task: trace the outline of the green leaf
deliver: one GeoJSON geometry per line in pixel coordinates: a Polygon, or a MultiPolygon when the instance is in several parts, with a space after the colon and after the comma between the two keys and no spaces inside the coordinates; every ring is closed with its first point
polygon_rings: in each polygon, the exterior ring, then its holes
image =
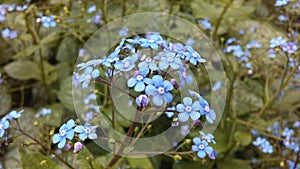
{"type": "Polygon", "coordinates": [[[252,169],[252,168],[249,163],[242,160],[237,159],[233,159],[227,158],[223,161],[221,161],[216,164],[218,164],[218,168],[227,169],[242,169],[240,168],[247,169],[252,169]]]}
{"type": "Polygon", "coordinates": [[[245,132],[240,131],[236,131],[238,132],[235,132],[234,136],[235,140],[241,144],[241,145],[246,146],[250,144],[252,140],[252,138],[250,134],[245,132]]]}
{"type": "Polygon", "coordinates": [[[0,115],[5,114],[3,113],[7,113],[10,108],[12,103],[12,99],[11,95],[7,92],[5,87],[3,86],[5,85],[0,85],[0,99],[1,97],[0,102],[0,115]]]}
{"type": "Polygon", "coordinates": [[[63,168],[51,159],[51,158],[40,153],[35,152],[31,152],[27,151],[23,148],[19,148],[19,152],[22,164],[22,168],[25,169],[41,169],[39,168],[48,169],[61,169],[63,168]]]}
{"type": "Polygon", "coordinates": [[[68,38],[64,38],[60,44],[57,52],[56,59],[61,62],[73,62],[77,55],[77,46],[76,39],[71,37],[66,37],[68,38]]]}
{"type": "Polygon", "coordinates": [[[61,102],[62,102],[65,107],[71,111],[74,111],[73,99],[72,94],[72,78],[70,77],[68,78],[67,78],[63,81],[61,85],[60,90],[58,93],[58,97],[61,102]]]}
{"type": "Polygon", "coordinates": [[[129,164],[131,167],[132,168],[138,168],[142,167],[144,169],[153,169],[153,167],[151,162],[149,158],[127,158],[127,160],[129,164]]]}
{"type": "Polygon", "coordinates": [[[20,80],[38,79],[40,78],[40,71],[38,65],[31,61],[25,60],[17,60],[5,66],[4,69],[10,77],[20,80]]]}

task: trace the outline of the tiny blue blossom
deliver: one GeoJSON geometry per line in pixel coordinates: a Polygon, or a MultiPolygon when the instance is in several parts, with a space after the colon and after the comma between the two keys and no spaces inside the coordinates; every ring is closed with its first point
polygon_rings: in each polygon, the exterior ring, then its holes
{"type": "Polygon", "coordinates": [[[0,138],[2,138],[4,134],[6,129],[8,129],[9,125],[10,125],[8,120],[6,118],[2,118],[0,121],[0,138]]]}
{"type": "Polygon", "coordinates": [[[281,46],[286,44],[286,40],[284,40],[282,36],[279,36],[276,38],[271,39],[270,44],[270,48],[280,47],[281,46]]]}
{"type": "Polygon", "coordinates": [[[158,34],[150,34],[146,37],[148,38],[141,38],[139,39],[141,47],[145,48],[149,48],[149,47],[156,50],[158,49],[159,45],[164,44],[164,41],[162,37],[158,34]]]}
{"type": "Polygon", "coordinates": [[[41,20],[43,27],[47,28],[52,27],[56,27],[56,22],[53,15],[49,15],[51,16],[43,16],[42,15],[41,20]]]}
{"type": "Polygon", "coordinates": [[[294,54],[298,49],[297,45],[296,44],[292,42],[287,42],[289,43],[285,43],[282,47],[282,50],[290,54],[294,54]]]}
{"type": "Polygon", "coordinates": [[[181,59],[177,57],[175,53],[169,52],[165,53],[164,53],[162,57],[159,60],[159,66],[158,66],[160,70],[165,70],[169,67],[170,67],[174,70],[179,69],[182,64],[182,63],[181,59]]]}
{"type": "Polygon", "coordinates": [[[282,6],[286,5],[291,1],[289,0],[276,0],[275,6],[282,6]]]}
{"type": "Polygon", "coordinates": [[[179,75],[180,79],[180,87],[183,88],[185,84],[186,83],[190,85],[193,83],[193,79],[192,75],[186,73],[186,69],[183,67],[181,67],[180,70],[180,77],[179,75]]]}
{"type": "Polygon", "coordinates": [[[287,21],[289,19],[284,15],[279,15],[278,18],[279,21],[284,22],[282,21],[287,21]]]}
{"type": "Polygon", "coordinates": [[[88,67],[87,67],[82,75],[80,75],[79,82],[83,83],[82,84],[82,88],[87,88],[91,80],[96,78],[100,76],[100,72],[99,69],[92,69],[94,68],[90,66],[88,67]]]}
{"type": "Polygon", "coordinates": [[[222,88],[222,84],[224,84],[220,81],[218,81],[215,83],[214,84],[212,87],[212,91],[216,91],[221,89],[222,88]]]}
{"type": "Polygon", "coordinates": [[[138,59],[138,54],[134,53],[136,54],[134,54],[131,56],[129,56],[122,60],[115,63],[114,66],[117,69],[123,71],[129,71],[135,67],[135,63],[138,59]]]}
{"type": "Polygon", "coordinates": [[[127,83],[128,87],[134,87],[134,89],[136,92],[140,92],[144,90],[146,85],[144,84],[151,84],[152,82],[153,81],[145,76],[148,74],[148,70],[147,69],[143,69],[145,70],[136,71],[134,77],[133,77],[129,79],[128,79],[127,83]]]}
{"type": "Polygon", "coordinates": [[[251,40],[246,46],[247,49],[256,48],[260,48],[263,46],[255,40],[251,40]]]}
{"type": "Polygon", "coordinates": [[[92,13],[96,11],[96,5],[94,5],[90,6],[87,10],[87,13],[92,13]]]}
{"type": "Polygon", "coordinates": [[[93,18],[94,25],[95,24],[99,24],[103,21],[101,19],[102,17],[102,11],[99,11],[93,18]]]}
{"type": "Polygon", "coordinates": [[[54,144],[59,143],[58,146],[58,148],[62,148],[64,147],[66,143],[66,139],[72,140],[74,136],[74,129],[72,129],[76,126],[74,121],[75,120],[71,119],[69,121],[61,126],[59,130],[59,133],[55,134],[54,135],[52,139],[52,141],[54,144]]]}
{"type": "Polygon", "coordinates": [[[212,30],[212,26],[208,18],[206,18],[202,20],[198,20],[197,22],[203,26],[201,27],[205,30],[212,30]]]}
{"type": "Polygon", "coordinates": [[[7,38],[14,39],[18,36],[17,31],[8,29],[9,28],[6,28],[2,30],[2,36],[3,38],[7,38]]]}
{"type": "Polygon", "coordinates": [[[205,115],[206,119],[209,123],[213,123],[213,122],[216,118],[216,114],[214,110],[210,108],[208,103],[205,99],[200,96],[199,98],[200,108],[200,113],[201,115],[205,115]]]}
{"type": "Polygon", "coordinates": [[[185,48],[185,52],[182,54],[185,56],[185,60],[190,62],[191,64],[196,65],[199,63],[203,63],[207,61],[206,60],[202,58],[201,57],[199,53],[194,50],[191,46],[186,46],[185,48]]]}
{"type": "Polygon", "coordinates": [[[78,133],[79,133],[79,138],[83,141],[88,138],[91,139],[96,139],[97,137],[96,130],[97,126],[93,126],[89,124],[85,124],[84,126],[80,125],[76,126],[74,129],[75,132],[78,133]]]}
{"type": "Polygon", "coordinates": [[[155,105],[157,106],[161,106],[165,103],[170,103],[173,99],[173,95],[169,92],[174,88],[170,81],[166,81],[168,80],[163,80],[162,76],[158,75],[154,75],[152,78],[152,84],[150,84],[147,86],[145,91],[147,95],[149,95],[153,96],[152,100],[155,105]]]}
{"type": "Polygon", "coordinates": [[[200,158],[205,158],[206,156],[206,154],[211,154],[213,152],[213,148],[210,146],[209,146],[207,141],[203,140],[202,141],[199,137],[195,137],[194,139],[193,137],[193,141],[195,145],[192,146],[192,150],[196,152],[197,152],[197,156],[200,158]]]}
{"type": "Polygon", "coordinates": [[[119,33],[118,31],[119,36],[126,36],[128,34],[128,30],[129,30],[126,26],[124,29],[123,27],[120,31],[119,29],[119,33]]]}
{"type": "Polygon", "coordinates": [[[138,66],[141,70],[141,68],[146,69],[150,70],[149,69],[153,71],[157,70],[158,68],[154,60],[149,56],[147,57],[145,54],[143,57],[142,55],[141,61],[143,61],[139,63],[138,66]]]}
{"type": "Polygon", "coordinates": [[[258,147],[265,153],[267,153],[272,154],[273,152],[273,147],[270,143],[269,141],[264,138],[260,137],[257,137],[255,141],[252,142],[252,144],[258,147]]]}
{"type": "Polygon", "coordinates": [[[189,118],[189,116],[192,120],[196,120],[200,118],[200,106],[199,101],[194,101],[194,103],[190,97],[186,97],[184,98],[183,99],[183,104],[181,104],[181,103],[176,106],[176,110],[179,112],[178,117],[179,121],[184,122],[186,122],[189,118]]]}
{"type": "Polygon", "coordinates": [[[206,141],[209,143],[211,143],[216,144],[216,140],[215,142],[214,137],[212,134],[208,133],[207,134],[201,131],[200,132],[199,131],[201,140],[205,140],[206,141]]]}
{"type": "Polygon", "coordinates": [[[35,117],[37,118],[41,116],[41,115],[45,116],[51,114],[52,112],[52,110],[51,109],[43,108],[42,108],[40,112],[37,113],[35,117]]]}
{"type": "Polygon", "coordinates": [[[10,120],[10,121],[14,119],[18,119],[20,116],[21,118],[21,116],[24,111],[25,110],[21,110],[18,112],[15,110],[12,111],[5,116],[6,118],[6,119],[10,120]]]}

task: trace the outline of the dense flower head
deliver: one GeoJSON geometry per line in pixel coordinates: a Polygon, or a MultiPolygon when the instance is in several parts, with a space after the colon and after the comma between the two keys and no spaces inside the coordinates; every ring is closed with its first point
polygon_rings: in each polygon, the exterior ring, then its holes
{"type": "Polygon", "coordinates": [[[52,139],[52,141],[54,144],[58,143],[58,148],[63,148],[65,146],[67,139],[72,140],[74,136],[74,128],[76,125],[74,120],[72,119],[70,119],[67,123],[63,124],[59,129],[59,133],[55,134],[54,135],[52,139]]]}

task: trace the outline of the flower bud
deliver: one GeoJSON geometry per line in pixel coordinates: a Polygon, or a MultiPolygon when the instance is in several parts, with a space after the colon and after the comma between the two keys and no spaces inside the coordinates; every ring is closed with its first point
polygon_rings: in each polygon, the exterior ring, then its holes
{"type": "Polygon", "coordinates": [[[76,142],[74,145],[74,151],[72,152],[77,153],[81,150],[82,150],[83,146],[81,142],[76,142]]]}
{"type": "Polygon", "coordinates": [[[175,89],[178,89],[179,86],[177,80],[175,79],[171,79],[170,81],[172,85],[173,85],[175,89]]]}
{"type": "Polygon", "coordinates": [[[66,144],[65,149],[67,151],[69,151],[71,149],[71,145],[70,144],[66,144]]]}
{"type": "Polygon", "coordinates": [[[148,105],[149,100],[147,95],[143,94],[139,96],[136,98],[136,104],[140,107],[147,107],[148,105]]]}

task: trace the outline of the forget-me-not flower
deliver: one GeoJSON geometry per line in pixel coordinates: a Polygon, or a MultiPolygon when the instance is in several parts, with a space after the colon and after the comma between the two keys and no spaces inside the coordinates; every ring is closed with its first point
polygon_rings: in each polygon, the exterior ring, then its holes
{"type": "Polygon", "coordinates": [[[194,101],[194,103],[190,97],[184,97],[183,100],[183,104],[181,104],[181,103],[176,106],[176,110],[179,112],[178,117],[179,121],[184,122],[186,122],[189,118],[189,116],[192,120],[196,120],[201,116],[199,110],[200,112],[200,106],[199,101],[194,101]]]}
{"type": "Polygon", "coordinates": [[[8,120],[6,118],[2,118],[0,121],[0,138],[3,137],[4,134],[6,129],[8,129],[9,125],[10,125],[8,120]]]}
{"type": "Polygon", "coordinates": [[[197,152],[197,156],[200,158],[204,158],[206,155],[207,154],[211,154],[213,152],[213,148],[210,146],[209,146],[207,141],[206,140],[202,140],[198,137],[194,137],[196,138],[193,138],[193,141],[195,145],[192,146],[192,150],[196,152],[197,152]]]}
{"type": "Polygon", "coordinates": [[[148,69],[143,69],[145,70],[136,71],[134,77],[133,77],[129,79],[128,79],[127,83],[128,87],[134,87],[134,89],[136,92],[140,92],[144,90],[145,88],[145,84],[151,84],[152,82],[152,80],[151,79],[146,77],[146,76],[148,73],[148,69]]]}
{"type": "Polygon", "coordinates": [[[85,124],[84,126],[80,125],[76,126],[74,129],[75,132],[78,133],[79,133],[79,138],[83,141],[88,138],[91,139],[96,139],[97,137],[96,130],[97,126],[93,126],[89,124],[85,124]]]}
{"type": "Polygon", "coordinates": [[[135,63],[138,59],[138,54],[134,53],[136,54],[134,54],[131,56],[129,56],[122,60],[116,62],[114,65],[115,68],[122,71],[129,71],[135,67],[135,63]]]}
{"type": "Polygon", "coordinates": [[[64,147],[66,143],[66,139],[72,140],[74,136],[74,129],[72,129],[76,126],[74,121],[75,120],[71,119],[69,121],[61,126],[59,130],[59,133],[55,134],[54,135],[52,139],[52,140],[54,144],[59,143],[58,146],[58,148],[62,148],[64,147]]]}

